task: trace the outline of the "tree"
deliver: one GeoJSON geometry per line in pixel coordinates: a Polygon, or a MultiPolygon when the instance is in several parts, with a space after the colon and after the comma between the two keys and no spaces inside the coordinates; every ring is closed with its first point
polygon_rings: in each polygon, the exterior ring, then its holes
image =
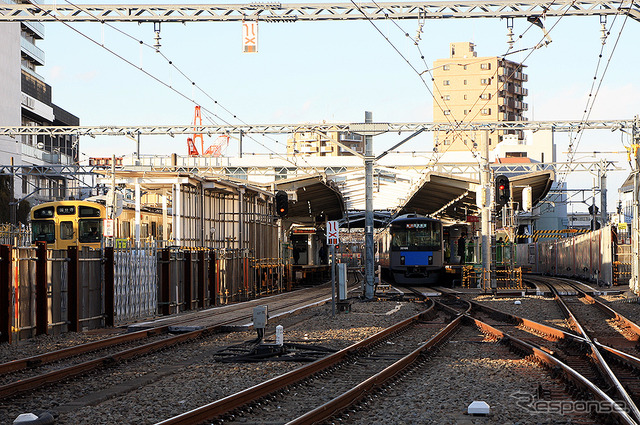
{"type": "Polygon", "coordinates": [[[1,174],[0,177],[0,223],[10,223],[10,214],[11,188],[11,177],[7,175],[1,174]]]}
{"type": "MultiPolygon", "coordinates": [[[[11,176],[4,174],[0,174],[0,223],[11,223],[11,208],[15,208],[16,199],[11,197],[11,188],[12,180],[11,176]]],[[[18,203],[16,214],[16,221],[23,223],[27,223],[31,206],[27,200],[23,200],[18,203]]]]}

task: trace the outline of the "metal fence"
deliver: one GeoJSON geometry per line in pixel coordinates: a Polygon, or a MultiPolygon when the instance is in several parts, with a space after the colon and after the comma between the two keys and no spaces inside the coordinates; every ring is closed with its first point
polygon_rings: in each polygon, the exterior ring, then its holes
{"type": "Polygon", "coordinates": [[[0,275],[1,316],[0,321],[0,340],[24,339],[40,334],[59,334],[64,332],[91,329],[104,326],[104,304],[102,280],[102,252],[85,249],[79,252],[75,249],[65,250],[48,250],[43,243],[35,248],[25,248],[2,245],[0,275]]]}
{"type": "Polygon", "coordinates": [[[193,309],[247,300],[284,291],[292,287],[290,264],[281,258],[256,258],[253,252],[247,249],[167,248],[159,250],[152,244],[142,248],[107,248],[97,250],[70,248],[66,250],[50,250],[40,241],[35,247],[23,248],[0,244],[0,343],[29,338],[41,334],[53,334],[126,324],[160,315],[174,314],[193,309]]]}
{"type": "Polygon", "coordinates": [[[157,249],[153,244],[140,248],[114,248],[114,320],[116,325],[154,316],[157,312],[158,289],[157,272],[157,249]]]}
{"type": "Polygon", "coordinates": [[[26,226],[16,226],[9,224],[0,224],[0,244],[9,245],[20,247],[29,247],[31,244],[31,231],[30,227],[26,226]]]}

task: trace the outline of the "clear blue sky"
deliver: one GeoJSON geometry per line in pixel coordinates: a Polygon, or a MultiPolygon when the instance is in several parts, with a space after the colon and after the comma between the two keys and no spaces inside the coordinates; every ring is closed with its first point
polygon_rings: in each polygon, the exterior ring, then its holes
{"type": "MultiPolygon", "coordinates": [[[[394,122],[432,121],[432,98],[420,78],[367,21],[337,22],[259,23],[259,53],[247,54],[241,52],[241,23],[162,24],[161,51],[210,96],[246,123],[288,123],[329,121],[361,122],[366,110],[373,111],[375,121],[394,122]]],[[[53,89],[54,103],[81,117],[81,125],[128,124],[187,124],[193,119],[193,104],[58,22],[46,25],[46,39],[40,44],[46,53],[46,66],[40,71],[53,89]]],[[[601,47],[599,17],[566,17],[546,19],[545,24],[553,41],[548,47],[509,56],[514,61],[526,61],[529,120],[578,120],[582,118],[593,80],[601,47]]],[[[638,68],[637,41],[640,37],[640,23],[628,18],[619,39],[589,119],[630,119],[640,113],[640,82],[635,78],[638,68]]],[[[449,20],[426,21],[420,47],[429,67],[435,59],[447,57],[449,42],[473,41],[479,56],[495,56],[507,52],[506,21],[497,19],[449,20]]],[[[189,83],[154,52],[100,24],[72,24],[79,30],[120,54],[232,123],[238,122],[189,83]]],[[[377,26],[419,71],[426,69],[415,46],[404,34],[416,35],[418,21],[398,21],[404,32],[390,21],[375,21],[377,26]]],[[[109,156],[113,154],[131,154],[135,149],[134,142],[125,138],[82,138],[81,151],[88,156],[109,156]]],[[[585,133],[578,151],[624,151],[620,132],[585,133]]],[[[142,141],[142,154],[186,154],[185,137],[149,136],[142,141]]],[[[596,80],[598,84],[625,20],[621,15],[611,29],[596,80]]],[[[153,45],[153,24],[116,24],[139,40],[153,45]]],[[[540,29],[532,26],[516,44],[514,50],[533,47],[543,37],[540,29]]],[[[430,135],[406,145],[407,150],[431,150],[430,135]]],[[[560,161],[569,144],[566,135],[556,134],[560,161]]],[[[525,19],[516,19],[514,29],[516,38],[531,26],[525,19]]],[[[609,191],[615,193],[626,172],[610,177],[609,191]]],[[[592,177],[581,174],[574,185],[591,186],[592,177]]],[[[260,139],[272,149],[282,153],[284,147],[270,139],[260,139]]],[[[380,151],[398,139],[379,140],[375,151],[380,151]]],[[[246,142],[245,150],[264,152],[266,148],[246,142]]],[[[607,158],[618,159],[625,165],[626,155],[607,154],[607,158]]],[[[614,17],[609,17],[607,27],[611,26],[614,17]]]]}

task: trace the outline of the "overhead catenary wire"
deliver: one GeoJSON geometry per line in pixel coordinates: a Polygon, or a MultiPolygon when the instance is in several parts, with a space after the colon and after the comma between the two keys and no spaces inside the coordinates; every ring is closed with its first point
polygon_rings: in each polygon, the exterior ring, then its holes
{"type": "MultiPolygon", "coordinates": [[[[595,84],[598,79],[598,71],[600,67],[607,39],[603,39],[600,49],[594,73],[582,118],[580,122],[585,123],[591,114],[598,94],[611,61],[618,45],[629,15],[625,13],[625,18],[618,33],[617,37],[597,86],[595,84]],[[597,88],[594,94],[594,87],[597,88]]],[[[568,154],[567,153],[568,164],[571,165],[575,158],[575,154],[582,139],[584,132],[582,126],[579,125],[576,136],[570,135],[568,154]]],[[[559,186],[565,183],[568,176],[568,172],[561,174],[558,184],[559,186]]],[[[606,32],[607,38],[615,24],[616,19],[620,14],[616,14],[609,28],[606,32]]],[[[558,200],[562,194],[556,194],[550,200],[553,202],[558,200]]],[[[550,207],[547,207],[543,212],[549,211],[550,207]]],[[[622,9],[618,11],[622,14],[622,9]]]]}
{"type": "MultiPolygon", "coordinates": [[[[183,93],[161,79],[152,74],[141,66],[137,66],[131,61],[77,29],[68,24],[66,21],[61,20],[54,15],[55,19],[83,37],[102,48],[126,63],[142,72],[151,78],[185,99],[196,105],[201,104],[193,98],[183,93]]],[[[239,118],[210,95],[189,77],[171,60],[162,53],[161,54],[162,58],[164,59],[186,79],[191,83],[192,87],[196,88],[217,105],[226,112],[242,123],[248,126],[248,124],[239,118]]],[[[113,29],[138,43],[142,49],[143,46],[159,52],[157,48],[146,43],[112,25],[101,20],[90,12],[72,3],[68,0],[64,0],[69,4],[83,11],[93,17],[96,21],[108,26],[113,29]]],[[[248,138],[287,162],[298,167],[298,163],[294,160],[285,155],[282,155],[259,141],[252,136],[248,136],[248,138]]],[[[231,124],[214,112],[205,107],[201,106],[201,109],[216,117],[225,124],[231,124]]],[[[311,165],[302,157],[299,158],[320,175],[325,174],[315,167],[311,165]]],[[[268,136],[266,137],[277,144],[282,144],[277,140],[268,136]]],[[[28,0],[32,5],[37,6],[32,0],[28,0]]],[[[207,117],[212,121],[210,117],[207,117]]]]}

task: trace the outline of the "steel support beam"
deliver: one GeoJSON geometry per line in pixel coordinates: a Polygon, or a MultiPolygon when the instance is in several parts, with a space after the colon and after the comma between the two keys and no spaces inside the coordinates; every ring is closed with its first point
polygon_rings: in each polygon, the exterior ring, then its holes
{"type": "MultiPolygon", "coordinates": [[[[23,135],[44,135],[51,136],[66,135],[89,136],[121,136],[125,137],[129,134],[138,133],[142,135],[167,135],[192,134],[196,132],[208,135],[237,133],[241,131],[245,134],[290,134],[297,131],[326,133],[336,131],[361,133],[363,127],[363,123],[326,123],[324,124],[274,124],[204,125],[198,126],[184,125],[102,126],[0,126],[0,135],[12,137],[23,135]]],[[[376,134],[382,134],[388,132],[416,132],[420,130],[430,132],[497,130],[552,130],[558,132],[578,132],[586,130],[631,130],[634,123],[633,119],[621,120],[563,121],[508,121],[445,123],[413,122],[405,123],[372,123],[372,127],[376,127],[376,134]]]]}
{"type": "Polygon", "coordinates": [[[124,4],[118,5],[24,4],[0,4],[0,21],[18,22],[22,21],[105,22],[226,22],[247,20],[269,22],[374,20],[398,19],[509,18],[576,16],[589,16],[627,14],[638,21],[639,4],[632,0],[617,1],[587,0],[548,2],[534,0],[483,2],[471,1],[415,2],[377,2],[356,4],[348,2],[344,3],[282,4],[276,3],[180,5],[176,4],[158,5],[124,4]]]}

